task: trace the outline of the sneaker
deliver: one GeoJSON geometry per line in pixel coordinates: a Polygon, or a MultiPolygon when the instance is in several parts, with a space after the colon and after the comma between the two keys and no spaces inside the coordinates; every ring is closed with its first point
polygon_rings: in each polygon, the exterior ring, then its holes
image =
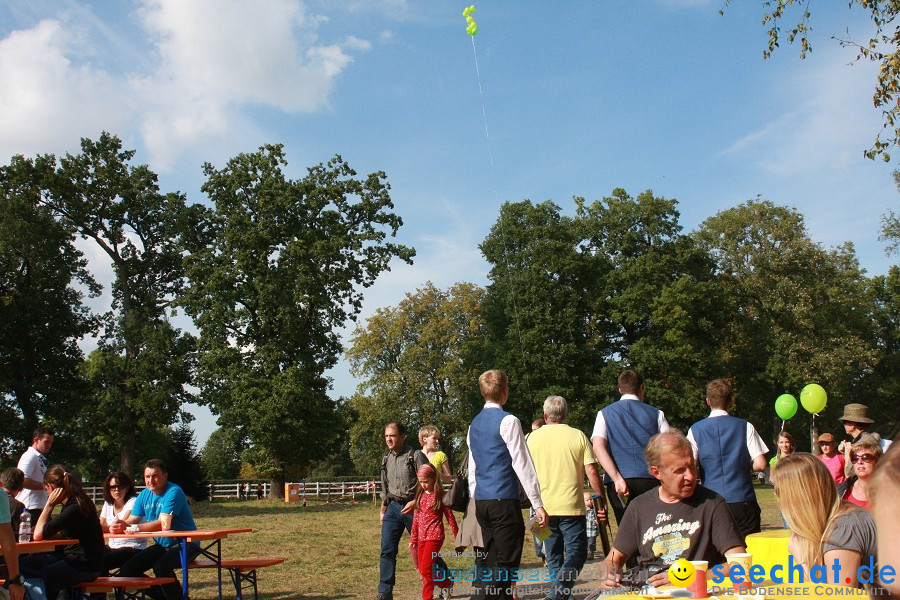
{"type": "Polygon", "coordinates": [[[384,594],[380,593],[376,595],[376,600],[393,600],[393,598],[392,593],[384,594]]]}

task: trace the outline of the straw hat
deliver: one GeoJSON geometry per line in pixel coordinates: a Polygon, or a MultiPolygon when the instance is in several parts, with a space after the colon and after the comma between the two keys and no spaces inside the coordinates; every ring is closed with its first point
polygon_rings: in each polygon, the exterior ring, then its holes
{"type": "Polygon", "coordinates": [[[868,417],[868,408],[865,404],[852,403],[845,405],[844,414],[839,419],[840,422],[847,421],[858,423],[871,424],[875,422],[868,417]]]}

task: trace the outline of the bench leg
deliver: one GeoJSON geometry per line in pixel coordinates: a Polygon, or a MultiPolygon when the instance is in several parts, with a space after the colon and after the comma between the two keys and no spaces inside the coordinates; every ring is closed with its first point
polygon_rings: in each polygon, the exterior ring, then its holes
{"type": "Polygon", "coordinates": [[[236,600],[243,600],[243,588],[252,586],[253,590],[253,599],[258,600],[258,596],[257,573],[256,569],[243,573],[238,569],[228,569],[236,591],[236,600]]]}

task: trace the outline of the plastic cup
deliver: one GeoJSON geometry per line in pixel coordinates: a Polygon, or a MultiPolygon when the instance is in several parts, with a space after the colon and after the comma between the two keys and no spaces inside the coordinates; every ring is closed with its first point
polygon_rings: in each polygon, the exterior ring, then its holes
{"type": "Polygon", "coordinates": [[[694,598],[709,598],[707,587],[706,574],[708,567],[708,561],[690,561],[696,572],[695,581],[686,589],[692,592],[694,598]]]}
{"type": "Polygon", "coordinates": [[[749,573],[752,566],[752,554],[748,553],[730,553],[732,554],[724,554],[727,562],[727,569],[730,573],[731,565],[739,565],[743,568],[744,574],[744,581],[739,583],[732,581],[735,592],[740,595],[747,594],[753,585],[749,579],[749,573]]]}
{"type": "Polygon", "coordinates": [[[167,531],[171,530],[172,524],[172,513],[160,513],[159,518],[162,530],[167,531]]]}

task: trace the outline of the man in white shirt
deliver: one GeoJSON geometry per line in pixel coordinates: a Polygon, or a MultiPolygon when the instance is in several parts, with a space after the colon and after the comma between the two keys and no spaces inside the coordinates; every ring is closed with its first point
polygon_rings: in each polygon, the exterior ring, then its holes
{"type": "Polygon", "coordinates": [[[645,403],[643,378],[635,370],[625,370],[618,376],[618,390],[621,395],[620,399],[598,411],[591,439],[595,455],[606,473],[605,483],[610,503],[618,523],[622,523],[627,501],[631,501],[659,485],[659,480],[651,475],[644,456],[644,450],[648,442],[655,434],[669,431],[669,425],[662,411],[645,403]]]}
{"type": "Polygon", "coordinates": [[[761,532],[761,511],[752,485],[751,472],[762,472],[766,466],[765,455],[768,449],[752,424],[743,419],[731,416],[727,412],[733,401],[732,383],[724,379],[715,379],[708,384],[706,402],[711,410],[709,417],[694,424],[686,435],[692,446],[694,457],[697,461],[703,486],[723,497],[741,536],[761,532]]]}
{"type": "Polygon", "coordinates": [[[511,585],[513,572],[519,568],[525,531],[519,496],[519,484],[523,488],[536,512],[536,518],[543,527],[548,524],[548,516],[543,507],[538,480],[532,459],[526,446],[521,424],[517,417],[503,410],[508,398],[508,378],[502,370],[489,370],[479,377],[480,391],[486,402],[484,408],[474,419],[469,429],[467,441],[469,447],[468,478],[475,499],[476,517],[481,528],[485,549],[487,553],[486,563],[491,578],[476,576],[477,598],[512,599],[511,585]]]}
{"type": "Polygon", "coordinates": [[[48,495],[44,488],[44,476],[48,467],[48,462],[45,455],[51,450],[54,439],[54,433],[49,427],[39,426],[34,431],[32,444],[21,457],[17,466],[25,474],[24,488],[16,497],[30,513],[32,526],[36,524],[42,510],[46,504],[48,495]]]}

